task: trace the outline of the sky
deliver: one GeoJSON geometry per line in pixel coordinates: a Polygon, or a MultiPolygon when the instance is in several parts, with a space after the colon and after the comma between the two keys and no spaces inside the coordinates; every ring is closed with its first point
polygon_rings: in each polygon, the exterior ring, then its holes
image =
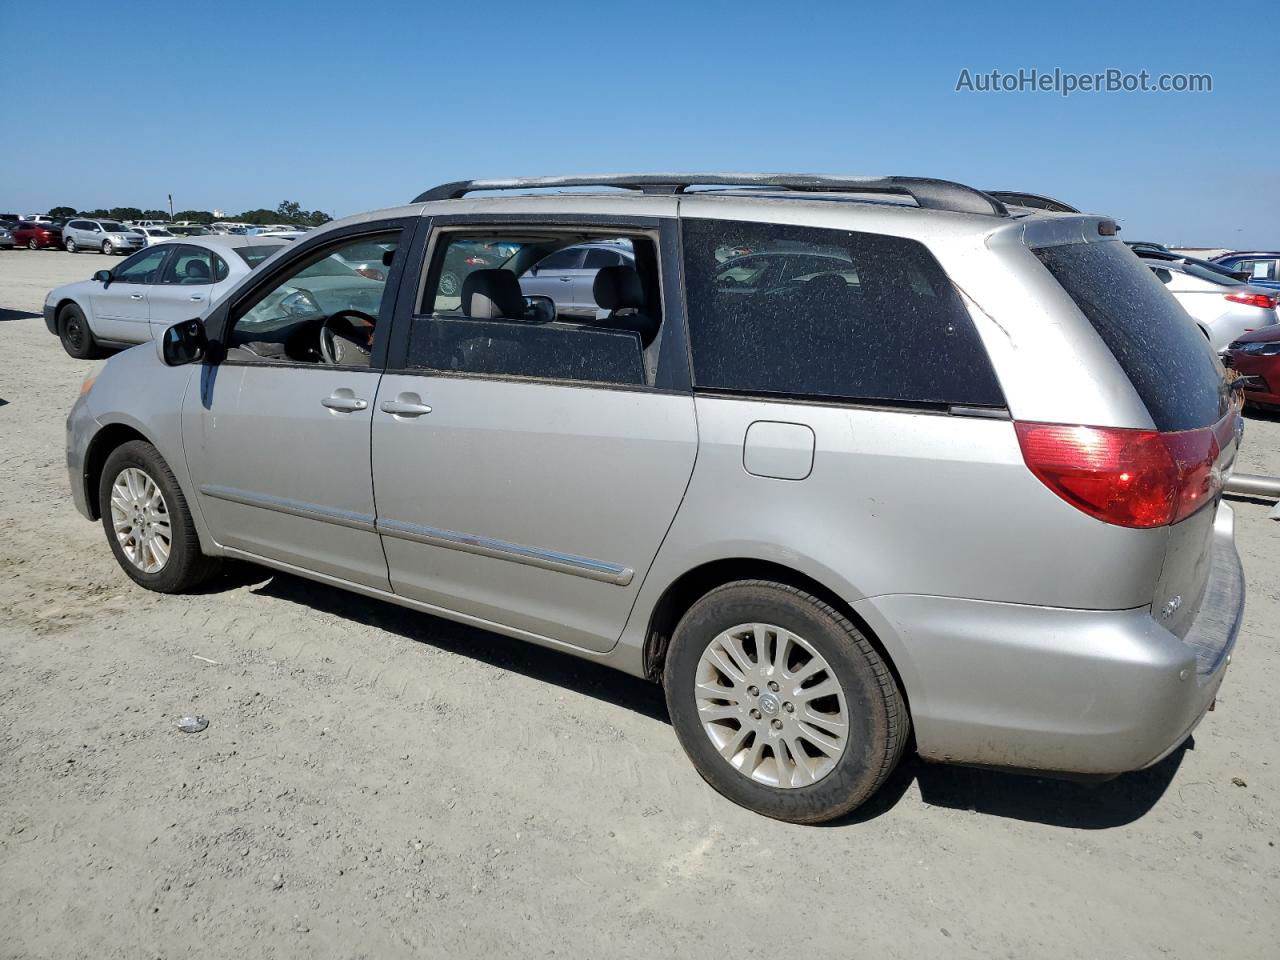
{"type": "Polygon", "coordinates": [[[0,91],[0,211],[44,212],[53,206],[163,208],[172,192],[175,208],[238,211],[292,201],[339,216],[401,204],[437,182],[487,176],[701,170],[920,175],[1054,196],[1084,210],[1115,216],[1127,238],[1197,246],[1280,248],[1280,131],[1275,104],[1280,69],[1271,17],[1255,24],[1201,3],[1120,4],[792,3],[508,3],[485,0],[469,3],[225,0],[212,4],[0,0],[0,38],[11,55],[0,91]],[[1017,73],[1019,69],[1083,74],[1104,71],[1210,74],[1212,93],[956,92],[960,71],[1017,73]]]}

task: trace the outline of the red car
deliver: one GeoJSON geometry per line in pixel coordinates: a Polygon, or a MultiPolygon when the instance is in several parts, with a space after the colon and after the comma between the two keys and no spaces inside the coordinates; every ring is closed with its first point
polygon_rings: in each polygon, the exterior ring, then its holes
{"type": "Polygon", "coordinates": [[[61,226],[46,222],[40,222],[20,221],[13,231],[14,242],[18,246],[25,246],[33,250],[42,248],[49,249],[59,249],[63,247],[61,226]]]}
{"type": "Polygon", "coordinates": [[[1272,325],[1245,334],[1230,344],[1228,349],[1229,365],[1243,375],[1254,378],[1255,386],[1246,388],[1244,395],[1247,402],[1275,409],[1280,408],[1280,325],[1272,325]]]}

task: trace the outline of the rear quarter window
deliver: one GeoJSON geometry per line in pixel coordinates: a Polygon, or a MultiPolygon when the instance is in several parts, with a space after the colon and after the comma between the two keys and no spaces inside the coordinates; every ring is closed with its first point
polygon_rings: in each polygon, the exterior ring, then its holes
{"type": "Polygon", "coordinates": [[[695,385],[701,389],[830,400],[950,405],[1003,406],[1005,401],[987,355],[961,299],[939,264],[923,244],[906,238],[775,224],[689,219],[683,222],[683,250],[695,385]]]}
{"type": "Polygon", "coordinates": [[[1200,428],[1216,423],[1228,409],[1222,369],[1204,335],[1148,266],[1119,242],[1078,243],[1035,249],[1035,254],[1073,300],[1117,359],[1148,411],[1157,430],[1166,432],[1200,428]]]}

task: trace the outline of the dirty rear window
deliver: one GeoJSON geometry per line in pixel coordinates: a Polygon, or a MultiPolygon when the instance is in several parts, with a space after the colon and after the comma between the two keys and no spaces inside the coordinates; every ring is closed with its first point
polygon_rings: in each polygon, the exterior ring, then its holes
{"type": "Polygon", "coordinates": [[[854,401],[1003,406],[1005,402],[987,355],[958,294],[931,253],[918,241],[882,235],[762,223],[690,219],[683,221],[688,316],[696,387],[753,394],[854,401]]]}
{"type": "Polygon", "coordinates": [[[1119,242],[1073,243],[1038,249],[1036,255],[1080,308],[1126,373],[1159,431],[1176,431],[1214,424],[1226,411],[1222,369],[1203,334],[1148,266],[1119,242]]]}

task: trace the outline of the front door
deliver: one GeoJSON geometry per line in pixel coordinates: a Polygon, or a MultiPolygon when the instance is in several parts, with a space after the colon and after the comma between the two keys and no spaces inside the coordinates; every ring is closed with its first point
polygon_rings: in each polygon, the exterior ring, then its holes
{"type": "MultiPolygon", "coordinates": [[[[228,351],[222,363],[204,368],[200,384],[190,390],[183,407],[184,443],[201,510],[216,541],[237,551],[371,587],[388,589],[386,563],[374,524],[374,505],[370,463],[370,423],[381,372],[364,352],[379,319],[388,281],[373,281],[344,266],[341,254],[355,243],[367,243],[372,237],[363,234],[301,249],[240,301],[225,306],[226,320],[210,318],[228,351]]],[[[397,244],[400,229],[371,234],[379,243],[397,244]]]]}
{"type": "MultiPolygon", "coordinates": [[[[393,590],[410,598],[493,623],[590,650],[608,650],[617,641],[643,579],[678,508],[693,467],[697,443],[692,396],[685,390],[656,390],[655,344],[626,329],[603,329],[587,323],[529,323],[514,284],[494,283],[475,304],[459,303],[438,291],[428,291],[419,310],[404,295],[396,323],[409,325],[401,355],[390,357],[374,409],[372,458],[378,517],[393,590]]],[[[637,238],[654,256],[657,233],[637,238]]],[[[520,234],[495,228],[494,242],[520,234]]]]}
{"type": "Polygon", "coordinates": [[[169,251],[162,245],[140,251],[123,261],[111,271],[112,280],[105,284],[96,282],[90,298],[94,316],[93,331],[98,338],[128,343],[141,343],[150,339],[149,323],[150,317],[149,294],[159,280],[162,268],[169,251]]]}

